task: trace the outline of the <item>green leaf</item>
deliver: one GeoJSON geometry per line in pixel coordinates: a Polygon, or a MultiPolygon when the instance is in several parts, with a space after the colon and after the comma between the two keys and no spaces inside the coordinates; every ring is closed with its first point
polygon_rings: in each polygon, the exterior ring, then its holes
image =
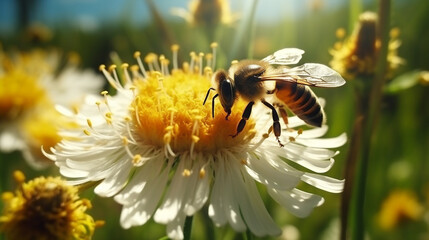
{"type": "Polygon", "coordinates": [[[408,72],[401,75],[395,78],[386,85],[385,89],[385,93],[390,94],[395,94],[399,92],[410,88],[418,84],[419,83],[420,71],[416,70],[415,70],[408,72]]]}

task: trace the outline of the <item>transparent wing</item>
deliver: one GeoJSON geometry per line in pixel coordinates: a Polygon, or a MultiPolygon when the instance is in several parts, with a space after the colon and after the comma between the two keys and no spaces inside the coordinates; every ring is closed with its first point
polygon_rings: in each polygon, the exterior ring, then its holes
{"type": "Polygon", "coordinates": [[[270,64],[285,65],[295,64],[299,62],[304,52],[303,50],[296,48],[286,48],[279,50],[263,59],[261,60],[270,64]]]}
{"type": "Polygon", "coordinates": [[[331,88],[329,87],[337,87],[341,86],[345,84],[345,80],[341,76],[341,75],[334,70],[322,64],[312,63],[307,63],[298,67],[290,68],[281,68],[278,72],[271,74],[265,74],[260,77],[262,81],[287,81],[310,86],[331,88]]]}

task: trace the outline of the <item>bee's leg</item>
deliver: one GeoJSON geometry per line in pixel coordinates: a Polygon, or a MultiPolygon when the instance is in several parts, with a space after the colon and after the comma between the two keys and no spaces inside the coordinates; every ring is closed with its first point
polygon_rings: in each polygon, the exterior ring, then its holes
{"type": "Polygon", "coordinates": [[[218,96],[218,94],[216,94],[212,99],[212,118],[214,118],[215,108],[215,100],[218,96]]]}
{"type": "Polygon", "coordinates": [[[288,125],[288,115],[284,105],[278,105],[279,112],[281,117],[282,117],[283,121],[286,125],[287,127],[288,125]]]}
{"type": "Polygon", "coordinates": [[[249,118],[251,114],[252,108],[254,104],[254,102],[252,101],[250,102],[249,102],[244,111],[242,115],[242,118],[239,123],[237,127],[237,131],[235,135],[230,135],[233,137],[235,137],[244,129],[246,122],[249,118]]]}
{"type": "Polygon", "coordinates": [[[282,147],[285,146],[281,143],[279,138],[281,134],[281,127],[279,121],[279,117],[275,108],[269,103],[264,99],[262,99],[261,102],[266,106],[272,110],[273,126],[274,135],[275,135],[278,142],[281,148],[282,147]]]}

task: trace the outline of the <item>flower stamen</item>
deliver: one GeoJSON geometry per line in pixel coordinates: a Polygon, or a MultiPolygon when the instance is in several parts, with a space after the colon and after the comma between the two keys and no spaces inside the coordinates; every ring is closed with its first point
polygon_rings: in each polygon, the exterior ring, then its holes
{"type": "Polygon", "coordinates": [[[125,63],[124,62],[121,66],[122,69],[124,73],[125,77],[123,83],[123,85],[125,85],[131,82],[131,80],[128,70],[129,64],[125,63]]]}
{"type": "Polygon", "coordinates": [[[218,46],[219,45],[215,42],[213,42],[210,46],[212,49],[212,64],[211,68],[214,69],[215,69],[216,59],[216,50],[218,46]]]}
{"type": "MultiPolygon", "coordinates": [[[[148,76],[147,72],[146,71],[142,62],[141,57],[140,59],[141,53],[138,51],[137,50],[134,54],[134,59],[135,57],[138,63],[138,65],[142,73],[144,78],[146,79],[148,76]]],[[[135,66],[132,70],[134,74],[138,72],[135,66]]]]}
{"type": "Polygon", "coordinates": [[[171,47],[171,49],[173,53],[173,70],[177,70],[178,68],[178,55],[179,45],[177,44],[173,44],[171,47]]]}

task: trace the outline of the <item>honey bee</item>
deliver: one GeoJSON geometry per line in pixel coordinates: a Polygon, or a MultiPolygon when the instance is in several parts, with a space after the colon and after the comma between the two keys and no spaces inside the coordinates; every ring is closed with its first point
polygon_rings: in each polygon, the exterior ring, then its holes
{"type": "Polygon", "coordinates": [[[231,109],[238,97],[240,97],[248,102],[238,126],[235,134],[230,136],[235,137],[244,129],[245,125],[251,114],[252,108],[256,101],[260,101],[266,106],[271,109],[273,122],[272,129],[277,140],[280,146],[284,146],[279,139],[281,132],[281,127],[279,121],[278,112],[287,126],[287,108],[310,126],[321,127],[326,120],[325,114],[318,98],[308,86],[329,88],[342,86],[345,82],[341,75],[329,67],[322,64],[314,63],[307,63],[296,67],[290,68],[284,65],[297,64],[305,51],[295,48],[286,48],[275,52],[261,60],[244,60],[232,65],[228,71],[222,70],[215,72],[212,79],[213,87],[209,89],[203,103],[204,105],[212,89],[218,93],[212,98],[212,114],[214,117],[214,107],[215,99],[218,97],[223,108],[226,113],[226,120],[231,113],[231,109]],[[269,95],[274,95],[274,101],[272,104],[264,99],[269,95]],[[267,87],[269,82],[274,83],[272,88],[267,87]],[[277,68],[272,65],[279,65],[277,68]]]}

